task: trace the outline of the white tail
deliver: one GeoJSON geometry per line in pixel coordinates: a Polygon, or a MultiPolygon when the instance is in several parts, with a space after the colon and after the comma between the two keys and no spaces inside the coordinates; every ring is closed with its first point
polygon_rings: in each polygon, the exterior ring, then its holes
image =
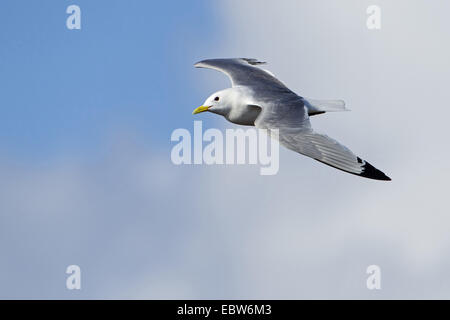
{"type": "Polygon", "coordinates": [[[306,107],[307,107],[309,115],[314,115],[321,114],[327,112],[329,112],[350,111],[351,110],[345,108],[345,102],[342,100],[318,100],[306,98],[303,98],[306,107]]]}

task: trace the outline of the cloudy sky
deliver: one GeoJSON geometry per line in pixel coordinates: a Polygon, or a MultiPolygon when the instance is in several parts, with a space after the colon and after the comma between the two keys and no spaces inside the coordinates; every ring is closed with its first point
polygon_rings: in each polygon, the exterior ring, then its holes
{"type": "Polygon", "coordinates": [[[0,107],[0,287],[0,298],[87,298],[190,299],[243,298],[266,299],[329,298],[333,299],[450,298],[450,242],[447,186],[450,176],[448,141],[450,50],[448,39],[450,2],[446,1],[375,1],[188,1],[184,2],[112,1],[7,1],[0,3],[0,107]],[[172,131],[180,127],[193,131],[193,120],[202,120],[204,128],[235,128],[216,115],[203,113],[194,117],[190,113],[212,93],[230,85],[228,79],[217,71],[193,69],[195,61],[216,57],[250,57],[270,62],[266,67],[301,96],[322,99],[344,99],[352,112],[327,114],[312,118],[313,127],[339,140],[394,179],[388,183],[364,179],[344,173],[281,148],[279,174],[261,177],[258,166],[175,166],[170,159],[172,131]],[[79,5],[82,13],[81,30],[66,29],[66,8],[73,3],[79,5]],[[66,267],[79,264],[82,274],[82,290],[66,289],[66,267]],[[375,3],[381,8],[381,30],[366,29],[366,8],[375,3]],[[375,264],[381,268],[381,290],[366,289],[366,267],[375,264]]]}

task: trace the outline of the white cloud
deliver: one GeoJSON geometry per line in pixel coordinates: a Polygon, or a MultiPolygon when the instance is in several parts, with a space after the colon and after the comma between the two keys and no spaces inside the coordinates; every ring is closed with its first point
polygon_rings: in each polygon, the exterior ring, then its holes
{"type": "Polygon", "coordinates": [[[8,258],[0,265],[0,297],[79,298],[439,298],[448,297],[449,282],[445,272],[450,263],[446,190],[449,173],[445,120],[449,114],[445,101],[448,47],[442,45],[446,29],[433,29],[434,22],[446,26],[445,11],[435,7],[427,10],[429,3],[380,2],[384,19],[379,33],[371,33],[365,27],[365,2],[299,2],[230,1],[222,3],[220,13],[227,29],[223,42],[223,56],[246,56],[269,60],[268,68],[300,94],[318,98],[344,98],[352,113],[325,115],[313,118],[313,125],[344,143],[393,177],[390,183],[367,180],[343,173],[283,149],[277,176],[260,176],[258,166],[175,166],[170,163],[170,150],[136,143],[140,138],[129,138],[95,161],[63,159],[41,166],[0,165],[0,211],[0,248],[8,258]],[[65,266],[78,263],[82,269],[82,293],[65,291],[65,266]],[[373,292],[366,289],[366,266],[378,264],[382,271],[382,291],[373,292]],[[424,12],[419,24],[412,24],[419,13],[424,12]],[[424,47],[425,57],[417,51],[424,47]],[[441,48],[439,52],[427,48],[441,48]]]}

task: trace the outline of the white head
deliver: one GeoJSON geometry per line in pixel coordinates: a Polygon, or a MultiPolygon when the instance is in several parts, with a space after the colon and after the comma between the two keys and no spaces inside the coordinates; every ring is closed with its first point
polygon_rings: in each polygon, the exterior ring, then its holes
{"type": "Polygon", "coordinates": [[[236,99],[236,96],[234,88],[229,88],[217,92],[213,94],[207,98],[203,105],[197,108],[192,113],[195,114],[207,111],[218,114],[223,116],[227,116],[231,110],[233,106],[236,99]]]}

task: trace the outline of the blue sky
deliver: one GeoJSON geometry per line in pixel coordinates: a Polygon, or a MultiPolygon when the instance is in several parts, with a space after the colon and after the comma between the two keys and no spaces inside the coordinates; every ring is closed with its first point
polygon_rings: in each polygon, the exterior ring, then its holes
{"type": "Polygon", "coordinates": [[[213,47],[216,41],[214,36],[221,27],[207,1],[174,2],[120,1],[81,1],[6,1],[2,3],[0,37],[2,44],[0,51],[0,76],[2,115],[0,119],[0,145],[2,153],[28,159],[40,160],[66,152],[95,155],[106,134],[122,128],[135,130],[149,144],[164,145],[173,128],[191,117],[190,110],[202,102],[203,97],[196,95],[195,84],[189,77],[193,69],[192,65],[206,49],[204,39],[213,47]],[[79,5],[82,12],[82,30],[68,30],[66,26],[66,7],[71,4],[79,5]]]}
{"type": "Polygon", "coordinates": [[[328,1],[299,0],[271,1],[249,0],[205,1],[10,1],[0,3],[0,253],[0,298],[178,298],[193,299],[368,298],[449,298],[450,243],[447,186],[450,176],[448,142],[448,84],[450,47],[447,40],[449,1],[379,0],[383,27],[376,31],[366,29],[368,0],[328,1]],[[221,73],[193,68],[195,61],[216,57],[248,57],[268,61],[267,68],[301,96],[322,99],[344,99],[352,112],[325,114],[311,119],[314,129],[332,136],[393,178],[390,183],[379,183],[347,174],[280,147],[280,170],[275,176],[260,176],[258,166],[176,166],[170,161],[171,133],[176,128],[192,129],[194,120],[203,120],[203,128],[232,126],[216,115],[190,113],[213,92],[229,86],[229,80],[221,73]],[[67,265],[78,264],[82,271],[82,291],[68,291],[65,286],[67,265]],[[374,292],[366,289],[366,267],[373,264],[381,266],[383,290],[374,292]],[[82,30],[66,29],[66,8],[73,3],[82,7],[82,30]]]}

